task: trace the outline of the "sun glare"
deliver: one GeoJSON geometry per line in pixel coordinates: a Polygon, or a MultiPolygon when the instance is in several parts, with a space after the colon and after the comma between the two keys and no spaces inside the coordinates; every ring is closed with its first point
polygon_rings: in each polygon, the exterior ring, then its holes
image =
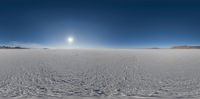
{"type": "Polygon", "coordinates": [[[74,38],[72,37],[68,37],[67,40],[68,45],[69,44],[73,44],[74,42],[74,38]]]}

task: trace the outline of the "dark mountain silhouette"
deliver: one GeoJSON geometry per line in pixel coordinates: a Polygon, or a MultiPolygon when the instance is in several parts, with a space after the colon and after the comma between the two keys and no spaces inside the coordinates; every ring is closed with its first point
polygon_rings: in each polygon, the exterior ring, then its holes
{"type": "Polygon", "coordinates": [[[27,48],[26,48],[18,46],[13,46],[15,47],[11,46],[0,46],[0,49],[29,49],[27,48]]]}
{"type": "Polygon", "coordinates": [[[171,48],[173,49],[200,49],[200,46],[194,46],[184,45],[182,46],[175,46],[171,48]]]}

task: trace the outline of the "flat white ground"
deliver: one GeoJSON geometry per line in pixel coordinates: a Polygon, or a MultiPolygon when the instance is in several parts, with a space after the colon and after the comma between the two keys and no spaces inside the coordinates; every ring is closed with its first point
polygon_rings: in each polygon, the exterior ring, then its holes
{"type": "Polygon", "coordinates": [[[145,97],[144,99],[153,99],[163,97],[169,97],[166,99],[185,98],[200,97],[200,50],[191,50],[159,49],[137,49],[133,50],[95,49],[69,49],[65,50],[27,49],[20,49],[4,50],[0,49],[0,96],[3,99],[18,98],[43,99],[41,98],[55,99],[55,97],[64,97],[68,99],[139,99],[145,97]]]}

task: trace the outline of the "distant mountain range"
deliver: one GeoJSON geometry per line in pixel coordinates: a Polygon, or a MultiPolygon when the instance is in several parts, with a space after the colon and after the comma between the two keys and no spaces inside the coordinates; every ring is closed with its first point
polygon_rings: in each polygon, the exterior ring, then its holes
{"type": "Polygon", "coordinates": [[[182,46],[175,46],[171,48],[173,49],[200,49],[200,46],[192,46],[184,45],[182,46]]]}
{"type": "MultiPolygon", "coordinates": [[[[174,46],[169,49],[200,49],[200,46],[193,46],[187,45],[184,45],[180,46],[174,46]]],[[[29,49],[31,48],[27,48],[18,46],[7,46],[3,45],[2,47],[0,44],[0,49],[29,49]]],[[[164,49],[162,48],[157,47],[154,47],[150,48],[144,48],[147,49],[164,49]]],[[[45,49],[49,49],[47,48],[42,48],[45,49]]]]}
{"type": "Polygon", "coordinates": [[[25,48],[17,46],[0,46],[0,49],[27,49],[29,48],[25,48]]]}

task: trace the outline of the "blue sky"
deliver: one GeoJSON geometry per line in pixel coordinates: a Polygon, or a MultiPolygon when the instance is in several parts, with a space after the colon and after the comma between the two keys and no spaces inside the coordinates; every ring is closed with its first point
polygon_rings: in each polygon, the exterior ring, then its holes
{"type": "Polygon", "coordinates": [[[177,45],[200,45],[200,17],[200,1],[194,0],[0,0],[0,44],[9,44],[13,42],[17,42],[27,44],[31,44],[55,47],[65,47],[74,46],[82,48],[130,48],[153,47],[167,47],[177,45]],[[73,36],[76,42],[72,45],[67,45],[66,40],[67,36],[73,36]]]}

